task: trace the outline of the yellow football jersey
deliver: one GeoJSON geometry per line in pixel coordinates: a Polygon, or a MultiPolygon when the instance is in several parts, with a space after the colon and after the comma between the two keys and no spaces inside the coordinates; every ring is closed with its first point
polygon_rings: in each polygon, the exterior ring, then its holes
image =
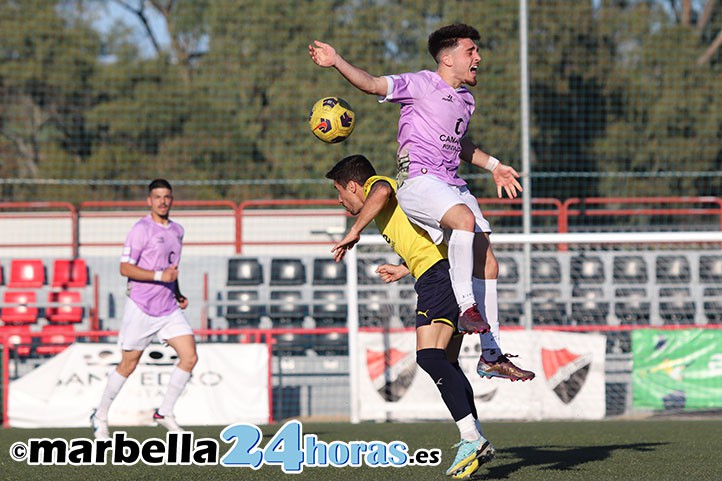
{"type": "MultiPolygon", "coordinates": [[[[424,229],[412,223],[399,206],[395,195],[380,213],[374,219],[379,232],[396,253],[404,260],[412,275],[417,279],[432,266],[448,256],[447,246],[443,243],[439,245],[434,244],[424,229]]],[[[367,180],[364,186],[364,192],[367,197],[373,184],[379,181],[386,181],[396,193],[397,185],[393,179],[383,176],[373,176],[367,180]]]]}

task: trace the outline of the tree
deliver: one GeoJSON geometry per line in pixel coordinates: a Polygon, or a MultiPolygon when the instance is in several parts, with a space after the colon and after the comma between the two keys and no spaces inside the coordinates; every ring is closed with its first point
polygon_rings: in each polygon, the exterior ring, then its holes
{"type": "Polygon", "coordinates": [[[44,166],[52,160],[76,165],[88,159],[91,133],[88,129],[82,112],[94,102],[91,85],[100,48],[100,39],[96,33],[85,25],[73,23],[61,17],[53,4],[40,0],[30,0],[26,2],[0,2],[0,91],[2,106],[0,113],[0,135],[4,140],[2,146],[4,158],[13,160],[2,168],[5,176],[37,177],[44,166]]]}
{"type": "MultiPolygon", "coordinates": [[[[604,136],[598,139],[593,153],[607,170],[616,173],[635,172],[639,177],[626,179],[626,189],[636,195],[718,195],[721,180],[714,173],[719,171],[721,154],[718,140],[722,132],[722,111],[719,98],[720,86],[719,53],[714,46],[722,20],[714,2],[701,3],[685,1],[670,12],[662,2],[609,2],[600,9],[600,19],[613,55],[605,86],[608,127],[604,136]]],[[[619,177],[611,177],[603,182],[601,192],[607,196],[620,191],[619,177]]]]}

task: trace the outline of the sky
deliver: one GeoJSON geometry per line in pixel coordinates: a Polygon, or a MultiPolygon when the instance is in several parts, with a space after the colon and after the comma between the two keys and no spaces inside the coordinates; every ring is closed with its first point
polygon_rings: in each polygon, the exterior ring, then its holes
{"type": "MultiPolygon", "coordinates": [[[[142,24],[136,15],[130,12],[112,0],[105,0],[101,2],[93,2],[98,7],[90,13],[94,27],[98,30],[106,35],[115,23],[120,22],[131,28],[134,33],[134,37],[138,46],[145,56],[150,57],[155,56],[155,51],[142,24]]],[[[157,14],[153,8],[148,6],[146,9],[146,14],[152,29],[156,37],[162,48],[167,48],[169,45],[169,37],[165,21],[161,15],[157,14]]],[[[126,0],[129,4],[134,6],[138,4],[138,0],[126,0]]]]}

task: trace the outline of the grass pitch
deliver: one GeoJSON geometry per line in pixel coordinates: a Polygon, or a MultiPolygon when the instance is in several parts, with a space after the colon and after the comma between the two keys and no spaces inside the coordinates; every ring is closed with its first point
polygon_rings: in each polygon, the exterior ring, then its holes
{"type": "MultiPolygon", "coordinates": [[[[484,433],[498,449],[496,458],[482,467],[473,479],[527,481],[585,480],[717,481],[722,478],[722,419],[693,419],[610,420],[593,422],[506,422],[484,423],[484,433]]],[[[458,441],[458,433],[453,423],[424,423],[384,424],[304,423],[303,434],[315,433],[322,441],[404,441],[412,452],[419,448],[442,448],[442,462],[437,466],[392,468],[350,467],[305,467],[301,474],[286,474],[277,466],[264,466],[258,469],[216,466],[149,466],[140,462],[131,466],[34,466],[11,460],[9,447],[17,441],[26,442],[31,438],[89,438],[91,429],[0,430],[0,480],[84,481],[137,480],[260,480],[267,481],[281,479],[325,481],[350,480],[448,480],[444,473],[456,453],[451,445],[458,441]]],[[[221,457],[230,446],[219,439],[223,427],[204,426],[192,428],[196,439],[204,437],[220,440],[221,457]]],[[[130,437],[140,440],[166,436],[161,428],[130,427],[125,429],[130,437]]],[[[263,426],[263,446],[281,425],[263,426]]]]}

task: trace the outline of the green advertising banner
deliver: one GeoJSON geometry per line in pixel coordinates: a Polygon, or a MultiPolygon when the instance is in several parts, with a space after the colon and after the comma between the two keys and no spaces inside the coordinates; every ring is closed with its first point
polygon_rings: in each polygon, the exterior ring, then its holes
{"type": "Polygon", "coordinates": [[[701,409],[722,407],[722,330],[711,329],[657,330],[638,329],[632,332],[633,369],[632,374],[633,402],[634,408],[673,409],[701,409]]]}

